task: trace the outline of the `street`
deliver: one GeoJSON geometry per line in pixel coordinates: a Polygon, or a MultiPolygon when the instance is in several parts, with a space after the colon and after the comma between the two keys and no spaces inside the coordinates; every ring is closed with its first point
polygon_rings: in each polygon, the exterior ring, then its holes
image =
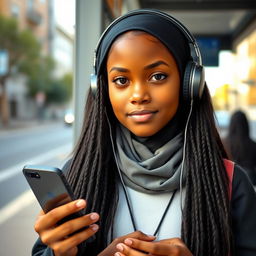
{"type": "Polygon", "coordinates": [[[23,166],[27,164],[36,164],[52,166],[61,168],[67,159],[72,149],[72,127],[65,127],[63,123],[53,123],[26,129],[0,133],[0,224],[0,231],[1,235],[0,252],[0,256],[26,256],[31,255],[31,249],[37,237],[33,227],[35,220],[40,208],[22,173],[23,166]]]}

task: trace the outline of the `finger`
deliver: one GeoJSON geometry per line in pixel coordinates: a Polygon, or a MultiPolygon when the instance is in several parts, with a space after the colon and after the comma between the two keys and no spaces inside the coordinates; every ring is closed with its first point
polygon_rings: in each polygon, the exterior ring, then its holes
{"type": "Polygon", "coordinates": [[[54,251],[54,255],[57,255],[55,256],[59,255],[72,256],[76,256],[78,252],[78,248],[76,247],[71,248],[70,250],[63,252],[65,253],[64,255],[61,248],[60,250],[62,251],[55,250],[57,249],[53,250],[54,251]]]}
{"type": "Polygon", "coordinates": [[[119,252],[117,252],[113,255],[116,256],[127,256],[119,252]]]}
{"type": "Polygon", "coordinates": [[[171,239],[166,239],[158,241],[158,243],[161,243],[168,244],[173,246],[173,248],[178,248],[178,250],[183,252],[183,255],[189,256],[193,255],[192,254],[184,242],[179,238],[169,238],[171,239]]]}
{"type": "Polygon", "coordinates": [[[44,211],[42,210],[41,209],[37,217],[41,217],[41,216],[45,215],[44,211]]]}
{"type": "Polygon", "coordinates": [[[131,233],[125,236],[128,238],[132,238],[148,241],[152,241],[156,239],[156,237],[151,235],[148,235],[140,231],[136,231],[131,233]]]}
{"type": "Polygon", "coordinates": [[[37,215],[36,220],[37,221],[42,218],[45,214],[43,210],[40,210],[39,214],[37,215]]]}
{"type": "Polygon", "coordinates": [[[160,243],[163,243],[172,245],[176,245],[185,246],[184,242],[179,238],[172,238],[168,239],[165,239],[157,241],[160,243]]]}
{"type": "Polygon", "coordinates": [[[148,253],[144,253],[140,251],[134,249],[122,243],[118,243],[120,244],[117,244],[116,248],[118,251],[120,253],[126,256],[143,256],[148,255],[148,253]]]}
{"type": "Polygon", "coordinates": [[[81,229],[94,223],[99,219],[99,215],[96,213],[93,213],[68,221],[57,227],[53,229],[46,232],[42,232],[41,235],[41,239],[43,243],[48,244],[61,240],[67,236],[68,236],[81,229]]]}
{"type": "Polygon", "coordinates": [[[159,255],[167,255],[171,254],[175,255],[180,252],[182,251],[182,250],[181,246],[172,244],[174,245],[172,245],[158,242],[148,242],[135,239],[125,239],[124,243],[129,247],[140,251],[144,251],[148,253],[159,255]]]}
{"type": "Polygon", "coordinates": [[[94,224],[85,230],[75,234],[60,242],[56,243],[51,246],[52,249],[60,254],[62,254],[76,247],[81,243],[86,240],[93,235],[98,231],[99,227],[97,224],[94,224]]]}
{"type": "Polygon", "coordinates": [[[73,201],[69,203],[58,207],[53,209],[43,216],[37,220],[35,225],[35,229],[37,233],[40,233],[41,230],[43,230],[51,228],[56,225],[56,223],[65,217],[71,214],[79,211],[84,208],[85,208],[86,203],[85,200],[79,199],[80,200],[73,201]]]}

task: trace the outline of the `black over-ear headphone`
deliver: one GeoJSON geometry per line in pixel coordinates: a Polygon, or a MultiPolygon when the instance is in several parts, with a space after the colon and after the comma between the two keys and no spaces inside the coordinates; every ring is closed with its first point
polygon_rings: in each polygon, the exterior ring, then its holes
{"type": "Polygon", "coordinates": [[[204,89],[205,81],[204,68],[202,64],[202,60],[200,51],[197,43],[193,35],[189,31],[183,24],[173,17],[167,14],[160,11],[147,9],[142,9],[138,10],[134,10],[118,18],[111,23],[105,30],[101,36],[96,47],[94,55],[94,72],[91,76],[91,88],[93,95],[96,95],[97,90],[97,86],[98,80],[96,70],[96,60],[99,48],[105,36],[112,27],[116,24],[122,20],[134,15],[145,14],[150,14],[157,15],[162,17],[169,21],[178,28],[187,39],[190,47],[190,53],[192,60],[187,62],[185,69],[183,80],[182,91],[182,96],[184,101],[190,101],[200,99],[202,95],[204,89]]]}

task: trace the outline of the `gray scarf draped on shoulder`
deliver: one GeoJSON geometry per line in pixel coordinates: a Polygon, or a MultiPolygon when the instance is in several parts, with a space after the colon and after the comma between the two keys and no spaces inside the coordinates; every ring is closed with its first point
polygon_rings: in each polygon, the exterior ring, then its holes
{"type": "MultiPolygon", "coordinates": [[[[155,145],[150,146],[145,143],[141,139],[139,140],[135,138],[128,129],[121,125],[116,127],[116,152],[118,164],[125,184],[126,185],[138,191],[149,193],[171,192],[179,188],[180,184],[180,180],[183,145],[183,133],[178,133],[176,134],[161,145],[155,146],[160,142],[155,139],[155,145]]],[[[182,177],[185,178],[185,172],[182,177]]]]}

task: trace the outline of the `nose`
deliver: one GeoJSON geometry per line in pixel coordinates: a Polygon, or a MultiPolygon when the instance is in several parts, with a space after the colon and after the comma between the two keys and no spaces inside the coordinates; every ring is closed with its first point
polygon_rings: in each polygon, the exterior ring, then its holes
{"type": "Polygon", "coordinates": [[[132,89],[130,100],[131,103],[134,104],[146,104],[150,102],[151,100],[151,98],[148,86],[146,85],[141,84],[137,84],[133,86],[132,89]]]}

